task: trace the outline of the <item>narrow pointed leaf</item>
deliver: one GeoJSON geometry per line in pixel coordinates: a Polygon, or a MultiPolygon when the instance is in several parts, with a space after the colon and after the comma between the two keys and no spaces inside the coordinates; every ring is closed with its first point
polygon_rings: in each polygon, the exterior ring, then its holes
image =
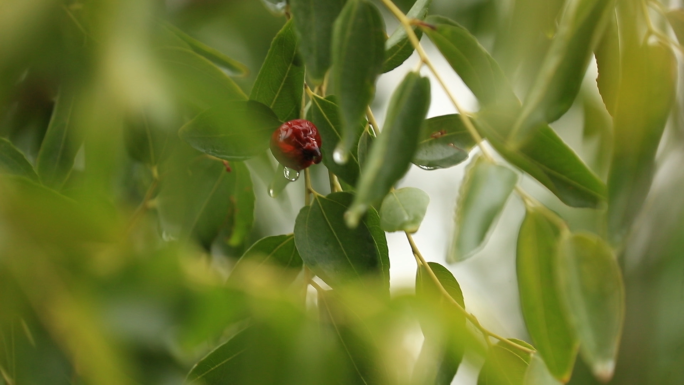
{"type": "Polygon", "coordinates": [[[550,123],[561,117],[571,106],[579,91],[585,73],[593,54],[594,49],[601,39],[605,25],[614,8],[615,0],[570,0],[566,5],[556,33],[537,76],[523,104],[523,108],[511,132],[511,139],[517,146],[531,137],[531,133],[545,123],[550,123]]]}
{"type": "Polygon", "coordinates": [[[333,30],[333,25],[344,5],[346,0],[311,1],[307,0],[290,0],[290,8],[300,40],[299,50],[306,64],[308,78],[312,80],[312,84],[317,85],[321,84],[331,64],[331,45],[333,30]]]}
{"type": "Polygon", "coordinates": [[[602,181],[591,171],[567,144],[547,125],[540,126],[529,141],[519,148],[514,148],[506,144],[505,137],[511,121],[511,115],[491,111],[487,111],[480,114],[476,123],[489,142],[505,159],[539,181],[568,206],[597,208],[605,198],[606,188],[602,181]]]}
{"type": "Polygon", "coordinates": [[[395,91],[391,99],[385,124],[383,130],[374,143],[369,156],[368,162],[363,168],[361,177],[357,186],[357,193],[346,217],[347,224],[352,227],[356,225],[361,216],[369,206],[383,199],[392,187],[408,170],[416,150],[421,126],[430,105],[430,85],[429,80],[412,71],[405,78],[395,91]]]}
{"type": "Polygon", "coordinates": [[[180,102],[185,103],[194,108],[201,111],[213,106],[236,101],[242,101],[248,98],[232,79],[213,63],[188,48],[176,47],[163,47],[158,50],[158,55],[171,85],[180,102]]]}
{"type": "Polygon", "coordinates": [[[428,195],[420,189],[407,187],[391,191],[385,198],[382,203],[380,210],[381,226],[385,232],[402,231],[413,233],[417,231],[424,217],[430,200],[428,195]]]}
{"type": "Polygon", "coordinates": [[[519,103],[507,79],[496,62],[469,31],[455,22],[441,16],[429,16],[425,22],[435,28],[421,27],[463,81],[470,89],[483,107],[494,105],[505,106],[517,106],[519,103]]]}
{"type": "MultiPolygon", "coordinates": [[[[403,26],[399,25],[395,31],[391,34],[385,44],[385,59],[382,71],[384,73],[388,72],[399,66],[412,55],[414,48],[409,39],[403,26]]],[[[414,19],[423,20],[427,16],[428,10],[432,0],[417,0],[413,5],[406,15],[410,19],[414,19]]],[[[419,40],[422,36],[422,30],[414,27],[414,30],[419,40]]]]}
{"type": "Polygon", "coordinates": [[[560,246],[559,267],[557,274],[563,300],[580,343],[580,352],[584,360],[591,368],[596,377],[605,382],[610,380],[613,375],[624,318],[625,306],[625,297],[624,286],[619,266],[611,249],[602,239],[590,234],[575,234],[564,238],[560,246]]]}
{"type": "MultiPolygon", "coordinates": [[[[525,374],[531,361],[531,355],[520,350],[514,348],[502,342],[497,342],[488,352],[483,366],[478,377],[477,385],[524,385],[525,374]]],[[[525,344],[528,349],[530,345],[525,344]]],[[[515,341],[517,344],[521,341],[515,341]]]]}
{"type": "Polygon", "coordinates": [[[248,237],[254,224],[255,216],[255,195],[250,171],[244,163],[240,162],[233,162],[227,166],[231,168],[231,172],[236,172],[236,183],[234,195],[230,197],[234,212],[232,213],[233,217],[233,222],[230,231],[230,236],[227,241],[230,246],[236,247],[242,245],[248,237]]]}
{"type": "Polygon", "coordinates": [[[77,94],[62,89],[59,93],[48,128],[40,148],[36,162],[36,170],[44,185],[60,190],[66,180],[72,168],[76,154],[82,143],[82,138],[75,127],[78,105],[77,94]]]}
{"type": "Polygon", "coordinates": [[[598,70],[598,76],[596,80],[599,91],[606,107],[611,116],[614,115],[619,87],[621,67],[620,62],[621,60],[619,35],[617,19],[613,12],[608,21],[603,36],[600,41],[595,50],[595,54],[598,70]]]}
{"type": "Polygon", "coordinates": [[[450,261],[462,261],[468,258],[484,244],[486,238],[506,203],[517,182],[518,177],[514,172],[506,167],[493,164],[482,157],[477,157],[469,167],[461,187],[456,207],[455,224],[455,230],[449,254],[450,261]]]}
{"type": "Polygon", "coordinates": [[[314,95],[311,98],[311,120],[318,129],[321,136],[323,162],[327,168],[345,182],[351,185],[355,185],[359,175],[358,150],[353,150],[349,155],[348,161],[344,164],[340,164],[334,161],[333,156],[335,148],[341,139],[342,129],[338,108],[335,98],[331,96],[324,98],[314,95]]]}
{"type": "Polygon", "coordinates": [[[562,383],[552,376],[549,372],[543,360],[538,354],[534,354],[532,357],[524,377],[523,385],[561,385],[562,383]]]}
{"type": "Polygon", "coordinates": [[[339,159],[343,164],[348,158],[350,153],[355,147],[361,132],[358,122],[364,117],[368,106],[374,97],[376,77],[381,73],[384,57],[385,29],[382,17],[375,5],[365,0],[348,0],[334,25],[332,48],[333,56],[331,75],[331,80],[334,94],[338,97],[342,127],[342,139],[337,150],[339,159]]]}
{"type": "Polygon", "coordinates": [[[424,169],[436,169],[452,167],[466,160],[470,151],[476,144],[474,139],[457,114],[450,114],[431,118],[426,120],[423,124],[421,131],[418,147],[412,161],[414,164],[424,169]]]}
{"type": "Polygon", "coordinates": [[[372,146],[376,138],[370,129],[365,129],[359,140],[358,149],[358,156],[359,166],[362,170],[364,166],[367,163],[372,146]]]}
{"type": "Polygon", "coordinates": [[[561,229],[539,209],[528,209],[526,216],[519,233],[517,249],[517,274],[522,312],[530,335],[539,353],[544,360],[550,372],[560,381],[565,382],[569,379],[576,358],[577,343],[561,302],[561,294],[558,289],[556,274],[558,268],[557,251],[561,229]]]}
{"type": "MultiPolygon", "coordinates": [[[[440,264],[433,262],[428,262],[429,267],[449,294],[461,307],[465,308],[464,297],[459,284],[451,272],[445,267],[440,264]]],[[[438,288],[425,267],[421,266],[417,272],[416,281],[416,295],[420,298],[424,298],[430,301],[441,302],[443,293],[438,288]]],[[[461,317],[465,323],[465,316],[460,314],[461,317]]]]}
{"type": "Polygon", "coordinates": [[[270,137],[273,131],[279,127],[281,123],[273,111],[263,104],[253,101],[233,102],[216,106],[205,111],[182,127],[179,133],[180,137],[197,149],[207,154],[226,160],[244,160],[257,155],[268,148],[270,137]]]}
{"type": "Polygon", "coordinates": [[[246,251],[234,267],[231,277],[242,276],[252,273],[258,273],[257,266],[266,265],[277,266],[282,268],[291,270],[290,280],[294,280],[301,269],[303,262],[296,248],[293,234],[286,235],[272,236],[260,239],[246,251]]]}
{"type": "Polygon", "coordinates": [[[196,53],[204,57],[219,66],[224,68],[233,73],[240,76],[247,76],[249,72],[248,68],[243,64],[231,58],[217,50],[195,39],[173,25],[168,23],[164,23],[163,27],[167,29],[183,41],[196,53]]]}
{"type": "Polygon", "coordinates": [[[608,228],[611,242],[619,243],[628,232],[635,218],[640,211],[650,188],[655,171],[655,156],[676,94],[677,74],[677,60],[670,48],[662,45],[646,45],[626,48],[619,94],[614,116],[614,149],[611,169],[608,180],[609,191],[608,228]]]}
{"type": "Polygon", "coordinates": [[[301,107],[304,79],[304,65],[298,54],[298,39],[294,29],[293,21],[289,20],[273,40],[268,53],[255,82],[250,95],[250,99],[260,102],[272,109],[281,121],[289,121],[299,117],[301,107]]]}
{"type": "Polygon", "coordinates": [[[35,182],[38,182],[38,176],[34,170],[33,167],[28,161],[23,153],[19,150],[10,142],[4,138],[0,138],[0,173],[5,173],[25,177],[35,182]]]}
{"type": "Polygon", "coordinates": [[[380,227],[380,219],[374,209],[369,210],[359,226],[351,230],[345,225],[343,217],[353,198],[350,193],[334,193],[327,196],[315,195],[311,206],[303,207],[295,221],[295,241],[300,254],[305,264],[311,268],[313,272],[334,288],[344,283],[366,277],[377,277],[387,288],[389,284],[389,262],[387,245],[384,233],[380,227]]]}

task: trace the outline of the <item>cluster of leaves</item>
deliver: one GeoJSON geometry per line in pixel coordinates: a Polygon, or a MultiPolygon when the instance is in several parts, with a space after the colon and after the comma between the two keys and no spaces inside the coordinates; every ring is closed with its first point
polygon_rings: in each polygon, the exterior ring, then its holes
{"type": "MultiPolygon", "coordinates": [[[[247,76],[247,67],[160,19],[128,17],[154,13],[149,2],[90,3],[37,0],[14,6],[0,20],[0,37],[5,28],[20,38],[0,38],[0,54],[11,58],[0,65],[0,98],[8,124],[21,119],[22,101],[12,93],[39,78],[59,79],[48,122],[32,130],[4,131],[0,144],[0,242],[0,338],[7,349],[0,353],[0,383],[59,383],[128,384],[138,380],[156,384],[168,372],[191,384],[451,383],[466,353],[485,357],[477,384],[550,384],[569,382],[578,352],[597,378],[606,382],[613,376],[624,322],[625,289],[616,251],[623,250],[651,187],[656,168],[655,156],[676,97],[677,62],[671,48],[678,45],[653,27],[639,1],[569,0],[557,7],[558,25],[524,93],[505,56],[501,66],[468,29],[444,16],[429,15],[431,0],[415,0],[406,14],[388,0],[382,6],[401,22],[388,38],[381,8],[368,0],[280,1],[273,8],[284,11],[288,19],[274,38],[248,96],[233,77],[247,76]],[[418,231],[429,204],[428,194],[416,188],[394,188],[413,164],[426,170],[454,167],[466,161],[475,147],[481,148],[469,163],[458,197],[449,262],[465,261],[481,249],[511,194],[520,194],[527,210],[518,235],[516,265],[521,309],[532,343],[496,336],[467,311],[460,285],[445,266],[425,262],[410,234],[418,231]],[[307,171],[307,203],[295,217],[293,234],[271,235],[252,242],[256,201],[252,178],[280,179],[267,152],[271,133],[283,122],[304,116],[318,126],[322,139],[323,165],[330,175],[330,194],[313,191],[307,171]],[[418,70],[410,71],[394,90],[382,130],[370,110],[378,76],[398,67],[418,50],[423,70],[435,70],[418,41],[426,35],[477,99],[481,110],[427,118],[431,93],[432,83],[418,70]],[[598,88],[603,102],[586,107],[612,126],[612,135],[598,135],[613,148],[606,184],[549,125],[571,110],[593,56],[599,68],[598,88]],[[385,232],[404,231],[418,263],[415,293],[389,295],[390,259],[385,232]],[[517,186],[522,174],[537,181],[567,207],[594,210],[602,225],[593,233],[572,230],[565,219],[517,186]],[[46,69],[21,42],[37,43],[53,35],[57,54],[76,57],[46,69]],[[419,324],[425,341],[416,361],[402,341],[419,324]],[[3,25],[4,19],[35,16],[31,26],[3,25]],[[228,270],[216,267],[226,255],[241,256],[228,270]],[[44,375],[30,369],[48,360],[52,364],[44,375]],[[125,36],[146,36],[145,43],[130,43],[125,36]]],[[[672,10],[666,17],[675,28],[681,27],[681,13],[672,10]]]]}

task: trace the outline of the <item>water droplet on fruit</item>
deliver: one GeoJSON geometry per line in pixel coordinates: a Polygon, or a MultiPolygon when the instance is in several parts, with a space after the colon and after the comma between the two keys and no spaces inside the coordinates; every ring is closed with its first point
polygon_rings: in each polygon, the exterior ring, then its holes
{"type": "Polygon", "coordinates": [[[437,167],[433,167],[421,165],[416,165],[420,168],[424,170],[433,170],[437,169],[437,167]]]}
{"type": "Polygon", "coordinates": [[[299,179],[300,173],[300,172],[296,170],[291,169],[287,167],[286,166],[283,170],[283,174],[286,180],[291,181],[289,182],[294,182],[299,179]]]}
{"type": "Polygon", "coordinates": [[[347,154],[339,147],[334,150],[333,155],[333,160],[338,164],[345,164],[347,161],[347,154]]]}

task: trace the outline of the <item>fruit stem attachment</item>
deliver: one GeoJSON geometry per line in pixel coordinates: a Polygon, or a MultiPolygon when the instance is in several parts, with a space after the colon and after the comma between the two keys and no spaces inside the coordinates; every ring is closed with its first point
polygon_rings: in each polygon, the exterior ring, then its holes
{"type": "Polygon", "coordinates": [[[448,292],[444,287],[420,252],[413,238],[410,233],[405,232],[405,234],[411,247],[412,251],[418,265],[424,267],[434,283],[445,299],[454,306],[481,332],[489,344],[488,337],[492,337],[515,348],[530,354],[534,353],[535,351],[517,344],[497,334],[490,331],[482,326],[474,316],[466,311],[448,292]]]}

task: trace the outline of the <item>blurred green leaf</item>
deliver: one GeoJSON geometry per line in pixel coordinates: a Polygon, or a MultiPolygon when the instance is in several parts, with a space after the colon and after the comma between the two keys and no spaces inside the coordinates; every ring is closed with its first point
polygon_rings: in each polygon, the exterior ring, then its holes
{"type": "MultiPolygon", "coordinates": [[[[477,385],[523,385],[526,372],[531,360],[531,355],[520,350],[514,348],[507,344],[502,342],[497,342],[487,353],[484,364],[479,374],[478,378],[477,385]]],[[[525,344],[523,345],[529,348],[529,345],[525,344]]],[[[513,342],[520,344],[517,340],[513,342]]]]}
{"type": "Polygon", "coordinates": [[[455,225],[455,230],[448,257],[450,261],[462,261],[468,258],[484,244],[486,238],[506,203],[517,182],[518,177],[514,172],[506,167],[493,164],[483,157],[479,155],[469,166],[459,192],[459,198],[456,206],[455,225]]]}
{"type": "MultiPolygon", "coordinates": [[[[385,44],[385,59],[382,71],[384,73],[388,72],[399,66],[412,55],[414,48],[409,39],[402,25],[399,25],[395,31],[390,35],[385,44]]],[[[432,0],[417,0],[406,14],[409,19],[414,19],[423,20],[427,16],[428,10],[432,0]]],[[[419,40],[422,36],[422,30],[418,29],[414,26],[414,30],[419,40]]]]}
{"type": "Polygon", "coordinates": [[[244,163],[238,162],[226,165],[232,169],[231,172],[236,172],[236,180],[235,193],[231,198],[231,202],[234,206],[233,221],[229,239],[227,241],[230,246],[236,247],[243,244],[251,232],[255,219],[255,195],[251,175],[248,169],[244,163]]]}
{"type": "Polygon", "coordinates": [[[356,185],[359,174],[358,149],[353,149],[348,160],[344,165],[335,162],[333,158],[333,153],[337,145],[341,139],[341,134],[342,130],[338,107],[336,103],[336,98],[329,96],[324,99],[316,95],[311,95],[311,120],[318,129],[321,136],[322,144],[322,148],[323,162],[327,168],[341,179],[351,185],[356,185]]]}
{"type": "Polygon", "coordinates": [[[75,156],[82,143],[82,138],[75,127],[77,118],[78,101],[77,93],[63,89],[59,93],[48,128],[40,148],[36,162],[36,169],[43,183],[58,190],[62,188],[72,169],[75,156]]]}
{"type": "Polygon", "coordinates": [[[193,51],[211,61],[215,64],[224,68],[239,76],[247,76],[249,72],[248,68],[243,64],[229,57],[217,50],[195,39],[170,23],[164,23],[162,28],[167,28],[170,32],[174,34],[188,45],[193,51]]]}
{"type": "Polygon", "coordinates": [[[420,127],[428,111],[430,103],[430,83],[427,77],[421,77],[418,73],[410,72],[396,89],[391,99],[383,131],[375,141],[369,155],[368,163],[364,165],[360,179],[356,187],[357,191],[354,201],[345,217],[346,223],[351,227],[355,227],[360,218],[369,206],[383,199],[393,186],[408,170],[417,147],[420,127]]]}
{"type": "Polygon", "coordinates": [[[201,111],[211,107],[237,101],[242,101],[248,99],[245,94],[230,77],[226,75],[223,71],[210,61],[199,55],[188,48],[174,47],[162,47],[157,50],[157,54],[161,63],[164,67],[167,78],[177,99],[181,102],[187,103],[192,107],[201,111]]]}
{"type": "Polygon", "coordinates": [[[558,270],[557,251],[559,239],[562,230],[546,215],[552,215],[538,209],[528,208],[527,212],[519,233],[517,249],[517,274],[522,312],[529,332],[534,344],[553,375],[562,382],[567,382],[572,372],[578,345],[566,314],[561,303],[562,298],[558,288],[556,275],[558,270]]]}
{"type": "Polygon", "coordinates": [[[245,160],[258,154],[268,148],[271,133],[280,126],[281,122],[270,108],[256,101],[248,101],[246,102],[234,102],[218,105],[203,112],[181,128],[179,135],[193,147],[210,155],[227,160],[245,160]]]}
{"type": "Polygon", "coordinates": [[[358,157],[359,167],[362,169],[366,163],[367,163],[372,146],[376,139],[371,130],[370,127],[367,126],[360,138],[357,148],[358,152],[358,157]]]}
{"type": "Polygon", "coordinates": [[[124,127],[123,134],[127,152],[135,160],[151,166],[157,165],[164,154],[169,152],[169,137],[170,133],[163,128],[157,123],[151,120],[149,115],[142,111],[140,114],[128,119],[124,127]]]}
{"type": "Polygon", "coordinates": [[[272,109],[281,121],[288,121],[298,118],[300,114],[304,81],[304,66],[298,54],[298,39],[294,29],[293,21],[289,21],[275,37],[265,60],[260,70],[251,92],[250,99],[260,102],[272,109]]]}
{"type": "Polygon", "coordinates": [[[596,172],[603,180],[609,169],[613,146],[613,124],[612,119],[601,100],[590,95],[584,95],[583,106],[584,117],[583,134],[583,143],[586,147],[593,150],[593,155],[588,162],[596,172]]]}
{"type": "Polygon", "coordinates": [[[549,372],[544,362],[541,357],[537,354],[533,354],[530,361],[526,372],[523,383],[525,385],[561,385],[562,383],[553,377],[549,372]]]}
{"type": "Polygon", "coordinates": [[[332,68],[330,77],[333,92],[338,98],[342,128],[342,139],[336,150],[338,162],[343,163],[348,159],[349,154],[355,147],[359,137],[362,132],[357,123],[365,116],[367,108],[375,93],[375,82],[382,69],[384,58],[385,28],[382,16],[376,6],[365,0],[348,0],[334,25],[332,48],[332,68]]]}
{"type": "Polygon", "coordinates": [[[230,200],[235,193],[237,173],[249,173],[246,167],[235,168],[232,172],[227,172],[225,167],[219,162],[203,155],[199,155],[192,158],[178,158],[163,174],[157,199],[157,207],[164,236],[184,240],[194,236],[205,248],[209,248],[221,229],[229,224],[230,216],[234,211],[234,203],[230,200]]]}
{"type": "Polygon", "coordinates": [[[418,230],[426,212],[430,199],[428,195],[423,191],[416,188],[407,187],[396,190],[390,191],[383,201],[380,210],[381,226],[383,230],[387,232],[400,231],[405,231],[410,233],[414,233],[418,230]]]}
{"type": "Polygon", "coordinates": [[[515,106],[520,105],[508,81],[496,62],[480,44],[474,36],[466,29],[455,22],[440,16],[430,16],[425,20],[428,25],[434,26],[434,29],[427,26],[421,27],[430,38],[463,81],[471,90],[483,107],[495,105],[502,107],[515,106]]]}
{"type": "MultiPolygon", "coordinates": [[[[245,370],[247,356],[245,352],[254,346],[251,341],[253,330],[247,328],[238,332],[225,343],[219,346],[196,364],[192,368],[186,380],[189,384],[206,385],[217,385],[226,384],[226,379],[231,379],[231,383],[246,383],[242,372],[245,370]],[[243,381],[238,380],[243,376],[243,381]]],[[[268,368],[270,371],[274,368],[268,368]]]]}
{"type": "Polygon", "coordinates": [[[346,0],[311,1],[307,0],[290,0],[290,7],[297,32],[300,39],[299,49],[306,63],[307,75],[314,86],[322,83],[327,71],[331,64],[331,44],[333,32],[333,25],[345,4],[346,0]]]}
{"type": "Polygon", "coordinates": [[[616,259],[610,247],[599,237],[589,234],[574,234],[563,238],[559,250],[559,266],[557,273],[561,296],[580,343],[580,352],[584,360],[592,369],[595,376],[603,382],[609,381],[613,376],[624,319],[625,307],[625,291],[621,273],[616,259]]]}
{"type": "Polygon", "coordinates": [[[294,280],[301,269],[303,262],[295,246],[294,235],[290,234],[288,235],[283,235],[266,237],[259,240],[246,251],[234,267],[231,277],[240,276],[252,273],[258,273],[257,267],[266,264],[280,267],[291,270],[292,274],[290,278],[294,280]]]}
{"type": "Polygon", "coordinates": [[[612,164],[608,180],[608,221],[609,239],[615,243],[619,243],[628,232],[636,216],[640,212],[650,187],[655,171],[655,156],[676,94],[677,74],[677,60],[670,48],[662,45],[625,46],[620,86],[614,116],[614,146],[612,164]]]}
{"type": "Polygon", "coordinates": [[[684,9],[670,9],[666,14],[667,19],[679,42],[681,45],[684,40],[684,9]]]}
{"type": "Polygon", "coordinates": [[[414,156],[412,162],[421,168],[431,170],[431,169],[446,168],[454,166],[464,161],[468,158],[469,151],[476,145],[475,141],[457,114],[451,114],[431,118],[426,120],[422,125],[418,147],[414,156]]]}
{"type": "Polygon", "coordinates": [[[350,193],[334,193],[327,196],[314,195],[312,205],[302,208],[295,222],[295,242],[302,259],[311,270],[333,288],[351,280],[367,277],[375,277],[387,288],[389,284],[389,262],[387,245],[384,233],[380,227],[380,217],[374,209],[368,211],[360,226],[351,230],[345,225],[343,217],[353,198],[350,193]]]}
{"type": "Polygon", "coordinates": [[[511,115],[492,111],[485,111],[480,114],[476,123],[493,147],[509,162],[535,178],[552,192],[564,203],[572,207],[598,207],[605,198],[605,185],[562,140],[549,126],[545,125],[539,127],[522,147],[515,149],[505,144],[505,137],[511,121],[511,115]]]}
{"type": "Polygon", "coordinates": [[[36,182],[38,181],[38,177],[32,166],[28,161],[23,153],[19,150],[10,142],[4,138],[0,138],[0,172],[6,173],[19,176],[23,176],[36,182]]]}
{"type": "Polygon", "coordinates": [[[545,124],[555,121],[567,112],[577,95],[594,50],[602,36],[604,28],[610,14],[614,9],[615,0],[569,0],[565,6],[556,34],[535,80],[523,104],[523,108],[512,129],[510,139],[516,147],[532,137],[534,131],[545,124]]]}
{"type": "Polygon", "coordinates": [[[619,89],[621,67],[620,66],[621,57],[620,54],[621,50],[620,47],[618,23],[614,12],[609,17],[608,22],[602,37],[595,49],[595,54],[598,70],[598,76],[596,80],[598,88],[608,112],[614,116],[619,89]]]}
{"type": "MultiPolygon", "coordinates": [[[[447,292],[459,305],[465,309],[464,297],[459,284],[451,272],[446,267],[434,262],[427,262],[430,268],[447,292]]],[[[416,281],[416,295],[420,298],[437,303],[441,302],[443,294],[439,289],[424,266],[420,266],[417,272],[416,281]]],[[[458,314],[465,324],[465,316],[461,313],[458,314]]]]}

